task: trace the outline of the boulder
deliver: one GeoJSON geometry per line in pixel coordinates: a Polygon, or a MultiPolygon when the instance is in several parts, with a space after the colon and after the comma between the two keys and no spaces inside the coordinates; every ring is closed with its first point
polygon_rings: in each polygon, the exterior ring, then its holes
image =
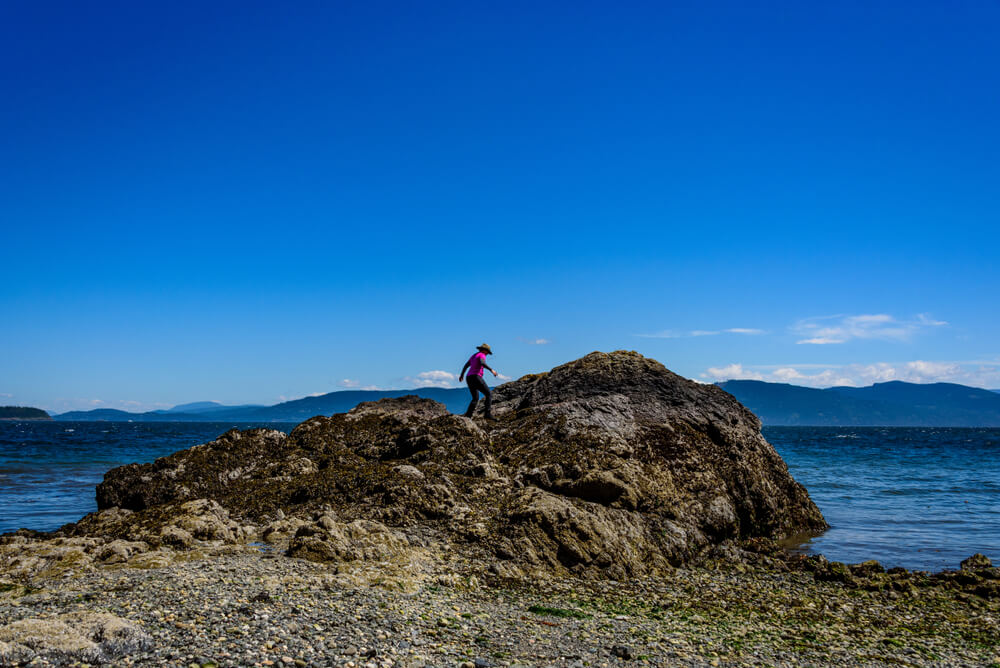
{"type": "Polygon", "coordinates": [[[549,371],[502,385],[494,393],[495,422],[481,423],[451,414],[438,402],[411,396],[361,404],[348,413],[310,418],[287,435],[264,429],[228,432],[215,441],[142,465],[132,465],[109,471],[98,490],[99,511],[64,532],[183,546],[194,540],[246,541],[254,524],[271,540],[290,540],[288,555],[327,561],[396,558],[412,544],[443,554],[478,554],[485,566],[502,562],[504,572],[546,571],[615,578],[663,571],[697,557],[713,546],[760,538],[776,539],[827,528],[821,514],[760,431],[760,420],[724,390],[678,377],[656,361],[632,352],[594,353],[549,371]]]}
{"type": "Polygon", "coordinates": [[[992,567],[992,563],[990,559],[981,553],[977,553],[959,563],[962,570],[968,570],[987,569],[992,567]]]}
{"type": "Polygon", "coordinates": [[[0,665],[14,665],[38,659],[59,664],[74,662],[103,663],[150,648],[152,641],[151,637],[135,624],[125,619],[107,613],[73,612],[50,618],[33,618],[18,620],[0,628],[0,665]]]}
{"type": "Polygon", "coordinates": [[[405,537],[378,522],[362,520],[356,520],[347,524],[340,522],[329,514],[323,514],[313,523],[299,528],[287,552],[288,556],[304,558],[312,561],[327,562],[352,561],[356,560],[385,561],[404,557],[410,544],[405,537]]]}

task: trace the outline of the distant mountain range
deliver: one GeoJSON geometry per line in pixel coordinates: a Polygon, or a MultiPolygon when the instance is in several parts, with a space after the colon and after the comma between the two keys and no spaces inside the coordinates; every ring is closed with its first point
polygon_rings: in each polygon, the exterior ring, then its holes
{"type": "Polygon", "coordinates": [[[760,417],[764,425],[853,426],[927,426],[1000,427],[1000,392],[948,383],[916,384],[897,381],[876,384],[866,387],[836,387],[816,389],[792,385],[749,380],[732,380],[718,384],[760,417]]]}
{"type": "Polygon", "coordinates": [[[272,406],[249,405],[227,406],[214,402],[197,402],[179,405],[170,409],[136,413],[112,409],[99,409],[87,411],[73,411],[54,416],[55,420],[72,421],[196,422],[299,422],[314,416],[345,412],[364,401],[376,401],[383,398],[415,395],[436,400],[444,404],[453,412],[464,412],[469,402],[469,391],[465,388],[446,389],[438,388],[419,388],[421,389],[387,391],[347,390],[280,403],[272,406]]]}
{"type": "MultiPolygon", "coordinates": [[[[748,380],[733,380],[718,384],[760,417],[764,425],[857,426],[1000,426],[1000,391],[975,388],[950,383],[916,384],[894,381],[860,388],[840,387],[817,389],[785,384],[748,380]]],[[[227,406],[214,402],[197,402],[179,405],[170,409],[138,413],[109,409],[67,412],[53,417],[59,421],[123,421],[298,422],[314,416],[345,412],[362,402],[413,394],[439,401],[455,413],[463,413],[470,399],[467,389],[420,388],[409,390],[379,391],[346,390],[267,406],[253,405],[227,406]]]]}

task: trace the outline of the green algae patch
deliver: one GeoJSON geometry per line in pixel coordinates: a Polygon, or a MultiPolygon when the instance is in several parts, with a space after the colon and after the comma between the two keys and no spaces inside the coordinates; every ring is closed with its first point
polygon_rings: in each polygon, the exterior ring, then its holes
{"type": "Polygon", "coordinates": [[[547,606],[537,605],[533,605],[527,608],[527,611],[536,614],[562,618],[587,619],[593,616],[578,610],[547,606]]]}

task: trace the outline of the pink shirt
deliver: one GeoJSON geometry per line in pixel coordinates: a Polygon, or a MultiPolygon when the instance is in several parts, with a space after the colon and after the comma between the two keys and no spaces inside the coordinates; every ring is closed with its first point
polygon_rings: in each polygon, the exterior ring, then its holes
{"type": "Polygon", "coordinates": [[[486,354],[482,352],[477,352],[468,361],[470,367],[467,375],[470,376],[476,375],[482,377],[484,368],[483,365],[486,358],[486,354]]]}

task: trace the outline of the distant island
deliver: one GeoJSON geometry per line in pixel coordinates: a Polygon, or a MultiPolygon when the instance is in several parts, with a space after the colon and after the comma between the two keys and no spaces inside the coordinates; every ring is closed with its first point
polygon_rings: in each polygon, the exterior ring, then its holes
{"type": "Polygon", "coordinates": [[[21,420],[51,420],[52,418],[47,412],[41,409],[31,407],[11,406],[0,406],[0,420],[20,421],[21,420]]]}
{"type": "Polygon", "coordinates": [[[337,391],[318,396],[289,401],[270,406],[250,405],[228,406],[213,402],[197,402],[179,405],[170,409],[137,413],[111,409],[98,409],[86,411],[75,411],[59,414],[54,418],[63,421],[168,422],[300,422],[314,416],[346,412],[362,402],[413,395],[431,399],[442,403],[453,413],[463,413],[469,401],[469,391],[465,388],[419,388],[400,390],[353,390],[337,391]]]}
{"type": "MultiPolygon", "coordinates": [[[[765,426],[873,426],[1000,427],[1000,392],[948,383],[918,384],[895,381],[864,387],[836,387],[821,389],[751,380],[732,380],[717,384],[757,414],[765,426]]],[[[412,395],[440,401],[453,413],[463,413],[470,397],[466,388],[419,388],[406,390],[378,391],[344,390],[267,406],[253,405],[230,406],[204,401],[178,405],[170,409],[138,413],[109,409],[70,412],[56,415],[54,419],[66,421],[169,422],[299,422],[314,416],[346,412],[361,402],[412,395]]]]}
{"type": "Polygon", "coordinates": [[[866,387],[835,387],[820,389],[751,380],[732,380],[717,384],[757,414],[765,425],[776,426],[915,426],[938,427],[1000,427],[1000,395],[996,391],[949,383],[916,384],[898,381],[879,383],[866,387]]]}

